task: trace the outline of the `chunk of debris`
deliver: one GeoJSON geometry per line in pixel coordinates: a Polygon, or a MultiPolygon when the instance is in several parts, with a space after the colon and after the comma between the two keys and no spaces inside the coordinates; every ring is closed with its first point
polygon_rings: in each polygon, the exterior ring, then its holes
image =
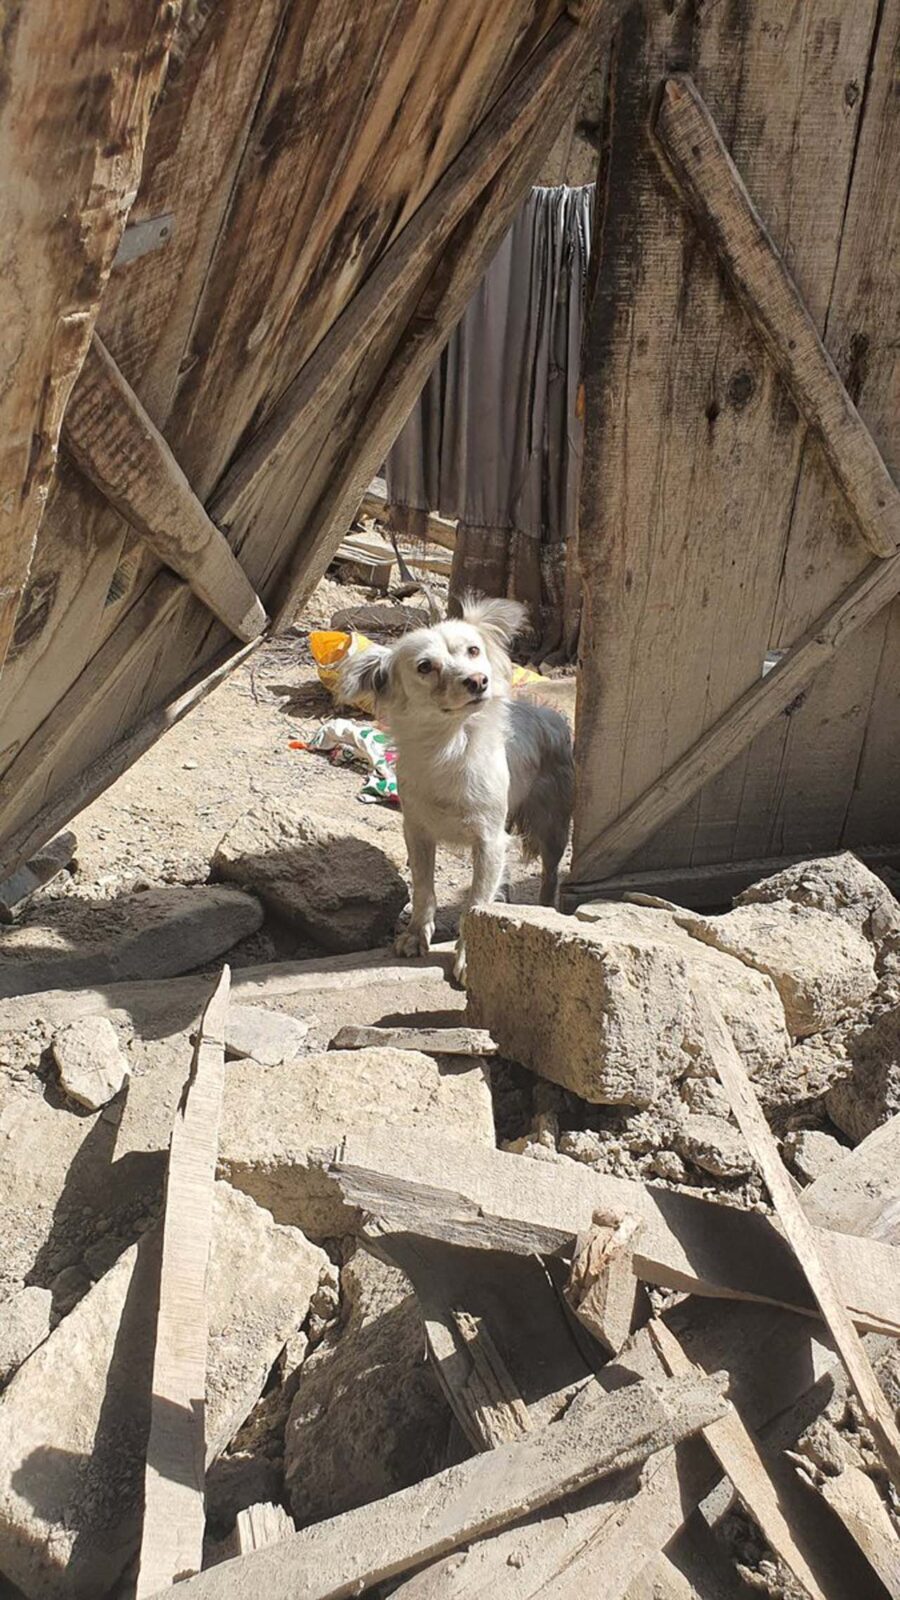
{"type": "Polygon", "coordinates": [[[416,628],[427,626],[429,622],[429,615],[426,608],[391,602],[372,602],[338,610],[331,618],[331,628],[335,630],[363,633],[368,636],[380,633],[392,635],[399,635],[416,628]]]}
{"type": "Polygon", "coordinates": [[[423,1053],[481,1057],[497,1054],[497,1045],[487,1030],[462,1027],[458,1028],[399,1028],[348,1025],[340,1029],[331,1042],[331,1049],[341,1050],[380,1047],[417,1050],[423,1053]]]}
{"type": "Polygon", "coordinates": [[[16,870],[10,877],[0,882],[0,922],[8,924],[13,922],[29,899],[38,889],[51,882],[71,864],[77,849],[76,835],[70,831],[65,831],[54,838],[33,857],[16,870]]]}
{"type": "Polygon", "coordinates": [[[634,1248],[643,1226],[641,1218],[625,1214],[616,1217],[598,1212],[590,1229],[577,1239],[568,1283],[565,1290],[566,1298],[578,1318],[610,1354],[617,1355],[628,1339],[635,1310],[638,1282],[634,1268],[634,1248]]]}
{"type": "Polygon", "coordinates": [[[470,912],[466,919],[469,1013],[472,1022],[488,1028],[503,1053],[593,1102],[648,1107],[667,1085],[696,1070],[704,1049],[694,1014],[690,972],[713,972],[719,996],[725,991],[729,1015],[754,1066],[781,1059],[788,1045],[779,997],[769,980],[722,956],[709,962],[707,953],[678,928],[669,914],[632,906],[610,906],[593,922],[573,919],[544,907],[493,905],[470,912]]]}
{"type": "Polygon", "coordinates": [[[309,1021],[266,1009],[265,1007],[231,1003],[225,1026],[225,1048],[229,1056],[241,1059],[250,1059],[263,1066],[277,1066],[299,1054],[310,1027],[309,1021]]]}
{"type": "Polygon", "coordinates": [[[371,828],[366,837],[339,831],[324,819],[312,816],[298,804],[265,799],[243,814],[219,843],[211,864],[214,876],[255,892],[271,912],[282,918],[325,950],[340,953],[373,947],[388,940],[408,896],[405,878],[391,856],[371,842],[371,828]]]}
{"type": "Polygon", "coordinates": [[[70,1098],[90,1110],[99,1110],[119,1093],[129,1074],[129,1066],[120,1046],[118,1033],[106,1016],[80,1017],[56,1031],[53,1041],[53,1053],[58,1069],[61,1087],[70,1098]]]}
{"type": "Polygon", "coordinates": [[[786,900],[834,914],[847,921],[877,947],[891,934],[900,934],[900,904],[884,882],[850,851],[797,863],[753,885],[736,897],[735,906],[786,900]]]}
{"type": "Polygon", "coordinates": [[[294,1515],[300,1526],[360,1506],[404,1488],[446,1465],[451,1418],[447,1404],[428,1363],[422,1317],[409,1281],[400,1271],[358,1248],[341,1271],[343,1318],[304,1362],[285,1434],[285,1478],[294,1515]]]}
{"type": "Polygon", "coordinates": [[[269,1209],[277,1220],[300,1225],[309,1236],[319,1239],[348,1232],[348,1216],[339,1194],[316,1162],[316,1154],[335,1147],[349,1131],[394,1126],[439,1140],[445,1137],[489,1148],[494,1146],[493,1113],[487,1075],[480,1061],[437,1062],[429,1056],[411,1050],[373,1049],[309,1054],[286,1064],[277,1074],[263,1074],[250,1062],[234,1062],[228,1070],[220,1136],[220,1173],[269,1209]]]}
{"type": "Polygon", "coordinates": [[[856,1144],[900,1111],[900,1005],[884,1012],[868,1025],[848,1030],[843,1039],[846,1066],[835,1078],[825,1095],[825,1106],[831,1121],[856,1144]]]}
{"type": "Polygon", "coordinates": [[[754,1163],[746,1144],[737,1127],[717,1115],[691,1114],[673,1128],[672,1139],[677,1153],[697,1168],[716,1177],[727,1179],[745,1176],[754,1170],[754,1163]]]}
{"type": "Polygon", "coordinates": [[[50,1290],[35,1286],[27,1286],[0,1304],[0,1385],[4,1384],[49,1334],[53,1298],[50,1290]]]}
{"type": "Polygon", "coordinates": [[[877,985],[873,947],[857,928],[844,918],[810,905],[783,900],[741,905],[720,917],[698,917],[684,912],[691,934],[772,978],[783,1003],[789,1033],[799,1039],[834,1026],[865,1003],[877,985]]]}
{"type": "Polygon", "coordinates": [[[41,907],[40,917],[0,931],[0,999],[49,989],[79,989],[127,979],[165,978],[207,965],[261,926],[264,912],[256,898],[226,887],[205,885],[193,887],[160,887],[90,906],[89,917],[83,902],[67,898],[41,907]]]}
{"type": "MultiPolygon", "coordinates": [[[[147,1310],[154,1305],[161,1237],[156,1229],[121,1257],[15,1374],[0,1398],[0,1570],[28,1595],[55,1600],[94,1600],[109,1589],[136,1547],[140,1528],[145,1452],[149,1425],[154,1323],[147,1310]]],[[[304,1313],[328,1259],[296,1230],[277,1226],[253,1201],[220,1183],[216,1185],[213,1242],[209,1271],[210,1338],[206,1403],[208,1457],[223,1450],[259,1396],[276,1355],[304,1313]]]]}
{"type": "Polygon", "coordinates": [[[846,1158],[849,1150],[833,1136],[819,1130],[796,1130],[788,1132],[783,1142],[784,1154],[790,1166],[804,1184],[812,1183],[823,1176],[838,1162],[846,1158]]]}

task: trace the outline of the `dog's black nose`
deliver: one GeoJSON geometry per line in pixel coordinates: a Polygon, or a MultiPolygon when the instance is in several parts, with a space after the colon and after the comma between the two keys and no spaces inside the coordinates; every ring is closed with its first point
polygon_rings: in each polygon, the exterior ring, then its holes
{"type": "Polygon", "coordinates": [[[472,696],[483,695],[488,687],[488,680],[486,674],[474,674],[464,679],[464,686],[472,696]]]}

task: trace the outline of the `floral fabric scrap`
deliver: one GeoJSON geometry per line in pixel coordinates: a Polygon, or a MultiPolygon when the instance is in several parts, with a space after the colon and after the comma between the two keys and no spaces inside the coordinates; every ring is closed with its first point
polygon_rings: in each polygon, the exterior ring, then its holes
{"type": "Polygon", "coordinates": [[[291,749],[319,751],[327,753],[334,764],[351,764],[361,762],[371,769],[358,798],[364,803],[380,802],[397,806],[399,801],[395,768],[396,752],[386,733],[373,726],[360,724],[348,719],[337,718],[324,722],[308,741],[290,740],[291,749]]]}

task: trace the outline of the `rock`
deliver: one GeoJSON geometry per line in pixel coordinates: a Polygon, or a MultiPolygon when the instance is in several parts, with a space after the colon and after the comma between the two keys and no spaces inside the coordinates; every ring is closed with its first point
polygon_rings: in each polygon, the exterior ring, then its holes
{"type": "Polygon", "coordinates": [[[64,1268],[52,1281],[51,1288],[54,1315],[57,1319],[68,1314],[86,1294],[91,1286],[91,1276],[81,1265],[71,1265],[64,1268]]]}
{"type": "Polygon", "coordinates": [[[309,1031],[309,1022],[258,1006],[233,1004],[229,1008],[225,1029],[225,1046],[229,1055],[239,1058],[249,1058],[264,1066],[276,1066],[298,1054],[309,1031]]]}
{"type": "Polygon", "coordinates": [[[212,862],[213,875],[257,892],[267,908],[326,950],[337,953],[370,948],[386,942],[392,936],[396,920],[408,897],[406,882],[389,856],[366,839],[335,831],[324,819],[316,819],[300,808],[267,799],[242,815],[220,842],[212,862]]]}
{"type": "Polygon", "coordinates": [[[736,898],[735,905],[765,903],[784,900],[818,909],[839,916],[877,946],[889,935],[900,934],[900,904],[882,880],[872,872],[851,852],[843,852],[793,865],[753,885],[736,898]]]}
{"type": "MultiPolygon", "coordinates": [[[[155,1230],[138,1246],[131,1247],[21,1367],[0,1398],[0,1570],[35,1600],[92,1600],[108,1591],[132,1553],[140,1532],[155,1321],[151,1315],[159,1266],[160,1232],[155,1230]]],[[[281,1228],[251,1200],[217,1184],[209,1283],[210,1334],[206,1420],[209,1457],[217,1456],[253,1405],[280,1348],[303,1314],[327,1259],[296,1230],[281,1228]]]]}
{"type": "Polygon", "coordinates": [[[487,1075],[483,1063],[466,1058],[448,1058],[441,1062],[415,1051],[368,1049],[310,1054],[286,1064],[276,1073],[265,1073],[253,1062],[234,1062],[228,1067],[219,1141],[219,1172],[270,1210],[277,1220],[299,1225],[310,1237],[321,1238],[348,1232],[348,1215],[336,1189],[315,1161],[316,1154],[334,1149],[349,1130],[391,1125],[490,1146],[494,1145],[493,1116],[487,1075]]]}
{"type": "Polygon", "coordinates": [[[24,1288],[0,1305],[0,1384],[5,1383],[15,1371],[49,1334],[52,1296],[49,1290],[35,1286],[24,1288]]]}
{"type": "Polygon", "coordinates": [[[285,1436],[285,1476],[293,1514],[301,1526],[379,1499],[441,1469],[445,1465],[451,1415],[426,1358],[425,1333],[417,1303],[408,1280],[397,1270],[358,1249],[340,1275],[345,1311],[342,1326],[330,1332],[303,1365],[285,1436]]]}
{"type": "Polygon", "coordinates": [[[847,1148],[831,1135],[819,1130],[800,1130],[788,1132],[783,1142],[784,1152],[789,1164],[801,1181],[807,1184],[815,1181],[848,1155],[847,1148]]]}
{"type": "Polygon", "coordinates": [[[704,918],[687,914],[691,934],[772,978],[784,1006],[788,1030],[796,1039],[827,1030],[864,1004],[877,984],[873,948],[853,924],[842,917],[811,906],[782,900],[742,905],[720,917],[704,918]]]}
{"type": "Polygon", "coordinates": [[[128,1064],[121,1050],[117,1033],[109,1019],[103,1016],[77,1018],[57,1031],[53,1041],[53,1051],[62,1088],[69,1097],[90,1110],[96,1110],[107,1104],[121,1089],[128,1075],[128,1064]]]}
{"type": "Polygon", "coordinates": [[[504,1054],[594,1102],[649,1107],[672,1082],[703,1068],[714,1074],[696,1018],[692,984],[707,982],[720,1003],[751,1074],[782,1058],[788,1047],[780,1001],[770,981],[741,964],[710,951],[690,938],[666,911],[620,904],[593,908],[591,920],[569,918],[547,908],[497,905],[471,911],[466,920],[469,1008],[467,1020],[489,1028],[504,1054]]]}
{"type": "Polygon", "coordinates": [[[843,1074],[835,1078],[825,1095],[825,1106],[831,1120],[855,1144],[900,1111],[900,1006],[877,1017],[871,1024],[847,1032],[843,1039],[848,1065],[843,1074]]]}
{"type": "Polygon", "coordinates": [[[41,905],[39,918],[0,931],[0,999],[50,989],[77,989],[123,980],[171,977],[212,962],[261,925],[263,914],[259,902],[248,895],[216,885],[186,888],[166,887],[99,903],[65,899],[41,905]]]}
{"type": "Polygon", "coordinates": [[[682,1123],[676,1125],[672,1135],[672,1141],[678,1154],[697,1168],[719,1178],[733,1178],[745,1176],[754,1170],[754,1162],[738,1129],[720,1117],[695,1114],[686,1117],[682,1123]]]}

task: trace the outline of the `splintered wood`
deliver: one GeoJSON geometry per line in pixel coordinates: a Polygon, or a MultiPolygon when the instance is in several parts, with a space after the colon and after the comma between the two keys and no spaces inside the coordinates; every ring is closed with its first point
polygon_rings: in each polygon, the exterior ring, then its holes
{"type": "Polygon", "coordinates": [[[578,1237],[565,1297],[578,1318],[610,1353],[618,1354],[630,1334],[638,1285],[634,1269],[634,1249],[642,1228],[641,1218],[633,1216],[614,1217],[601,1211],[595,1214],[593,1224],[586,1234],[578,1237]]]}
{"type": "Polygon", "coordinates": [[[153,1367],[150,1434],[147,1449],[144,1516],[136,1600],[143,1600],[201,1568],[205,1515],[205,1398],[208,1328],[206,1286],[212,1231],[213,1191],[224,1080],[224,1033],[230,989],[230,968],[226,965],[201,1021],[192,1065],[172,1131],[167,1179],[156,1341],[153,1367]]]}

